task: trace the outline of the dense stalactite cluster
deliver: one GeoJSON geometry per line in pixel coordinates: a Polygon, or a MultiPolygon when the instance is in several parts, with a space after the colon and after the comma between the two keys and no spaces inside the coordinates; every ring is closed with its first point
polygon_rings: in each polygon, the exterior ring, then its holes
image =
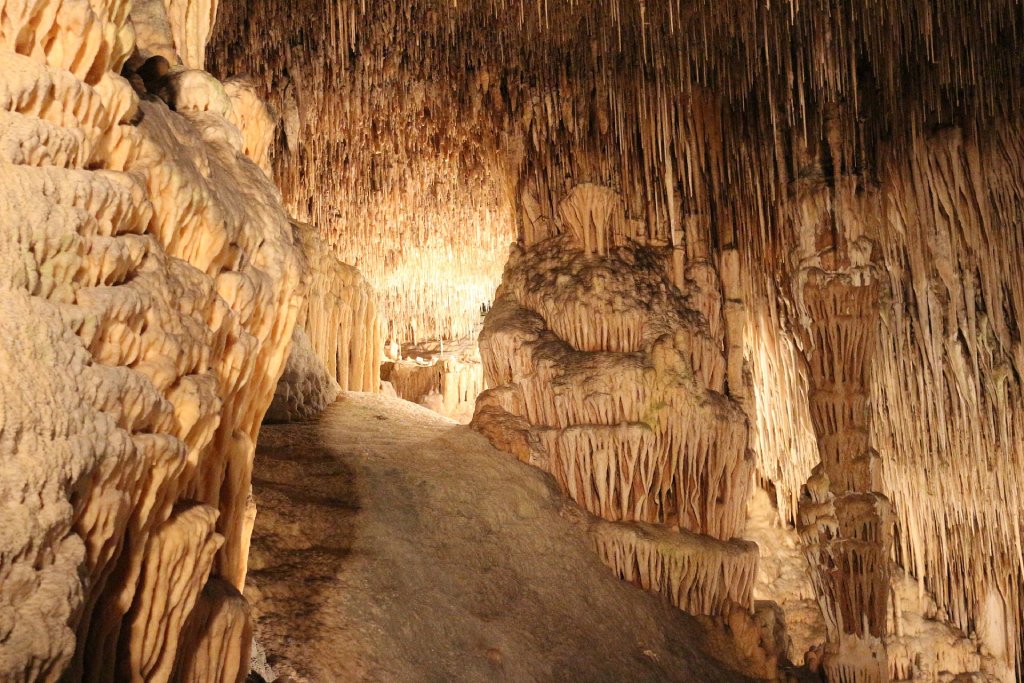
{"type": "MultiPolygon", "coordinates": [[[[231,679],[248,626],[240,585],[252,512],[247,497],[253,442],[300,313],[301,263],[268,173],[278,182],[287,208],[322,234],[303,236],[313,295],[298,343],[292,413],[326,402],[335,386],[375,391],[382,342],[476,336],[515,237],[519,239],[481,339],[490,391],[479,402],[477,424],[496,444],[549,471],[577,502],[606,521],[602,553],[619,574],[666,592],[679,604],[704,613],[750,602],[751,550],[695,565],[695,545],[657,552],[664,525],[712,536],[723,549],[743,530],[749,471],[774,494],[780,521],[800,525],[828,632],[823,665],[836,679],[939,678],[944,665],[1010,679],[1021,670],[1024,593],[1020,491],[1024,480],[1024,343],[1024,186],[1020,56],[1024,6],[1014,0],[833,1],[433,0],[291,4],[270,0],[162,0],[63,2],[0,0],[0,168],[3,401],[1,493],[18,504],[1,526],[0,589],[19,598],[0,605],[0,673],[55,680],[64,668],[93,677],[231,679]],[[901,609],[903,586],[901,569],[918,582],[917,607],[901,609]],[[707,577],[718,583],[694,594],[690,582],[707,577]],[[38,385],[43,406],[20,390],[38,385]],[[856,316],[843,307],[870,298],[856,316]]],[[[445,397],[466,398],[476,385],[442,365],[425,374],[445,397]]]]}
{"type": "Polygon", "coordinates": [[[487,317],[480,343],[489,390],[479,398],[473,424],[502,448],[518,440],[525,446],[509,450],[551,473],[572,499],[597,517],[612,521],[655,523],[691,533],[625,530],[598,534],[603,556],[625,577],[666,593],[682,608],[705,614],[724,614],[734,605],[749,607],[757,548],[733,549],[731,540],[740,536],[745,519],[744,505],[752,471],[747,445],[747,423],[739,407],[725,395],[723,340],[711,338],[703,316],[688,308],[681,294],[668,280],[665,254],[632,244],[587,255],[590,240],[568,231],[512,255],[495,303],[487,317]],[[711,564],[720,560],[727,569],[713,569],[711,564]],[[692,533],[704,539],[693,545],[692,533]]]}
{"type": "Polygon", "coordinates": [[[317,226],[340,259],[357,267],[378,293],[387,336],[397,342],[470,337],[479,331],[481,308],[491,301],[514,232],[512,198],[498,151],[505,133],[500,85],[483,67],[473,75],[469,92],[450,87],[466,78],[463,64],[424,58],[420,46],[436,44],[440,38],[422,32],[438,20],[430,8],[390,3],[362,4],[358,21],[347,3],[329,3],[311,12],[299,12],[279,2],[269,0],[253,3],[225,3],[219,11],[216,40],[210,51],[212,66],[225,74],[250,73],[283,119],[275,173],[292,214],[317,226]]]}
{"type": "MultiPolygon", "coordinates": [[[[992,672],[1006,679],[1005,669],[1019,658],[1021,566],[1017,553],[1020,525],[1000,522],[1020,514],[1015,482],[1021,481],[1021,436],[1014,431],[1020,414],[1018,333],[1020,265],[1013,256],[1022,238],[1016,173],[1021,139],[1007,130],[988,140],[976,133],[948,130],[917,136],[913,154],[904,159],[891,150],[885,158],[880,179],[864,192],[864,181],[830,187],[820,180],[820,162],[807,162],[809,182],[791,198],[790,234],[813,234],[816,229],[871,235],[878,267],[873,270],[885,291],[879,308],[877,340],[863,350],[872,368],[869,395],[860,399],[872,407],[870,442],[878,452],[878,489],[892,504],[896,525],[894,558],[936,599],[943,617],[980,638],[983,651],[1002,662],[992,672]],[[984,463],[975,458],[978,453],[999,454],[984,463]]],[[[747,329],[753,376],[771,380],[754,383],[762,472],[772,478],[780,500],[793,501],[820,452],[812,439],[813,368],[795,350],[804,335],[779,333],[789,319],[799,327],[807,321],[800,277],[780,290],[766,282],[749,286],[762,303],[759,326],[747,329]],[[800,453],[796,468],[781,476],[790,461],[789,452],[800,453]],[[783,312],[773,301],[781,293],[780,301],[793,302],[791,312],[783,312]]],[[[820,265],[814,240],[791,239],[792,252],[806,257],[778,270],[792,278],[804,266],[820,265]]],[[[903,649],[890,627],[890,648],[903,649]]]]}
{"type": "Polygon", "coordinates": [[[284,362],[301,299],[299,258],[278,194],[262,170],[243,154],[245,136],[231,121],[257,120],[259,103],[234,97],[209,76],[189,71],[118,75],[135,46],[128,1],[86,3],[0,3],[0,233],[0,296],[3,300],[0,399],[0,497],[5,501],[0,548],[0,677],[4,680],[236,680],[248,657],[248,613],[237,591],[245,575],[252,510],[249,496],[254,440],[284,362]],[[158,90],[175,105],[177,113],[151,94],[158,90]]]}
{"type": "Polygon", "coordinates": [[[1008,521],[1020,518],[1020,487],[1024,479],[1024,400],[1021,383],[1024,354],[1019,325],[1024,318],[1024,268],[1019,257],[1024,243],[1024,200],[1021,183],[1024,141],[1019,128],[1007,128],[990,140],[951,130],[917,139],[915,153],[902,162],[891,161],[887,218],[893,227],[883,233],[882,248],[893,297],[874,366],[873,400],[883,418],[872,423],[872,439],[882,456],[884,493],[893,501],[900,524],[898,557],[957,623],[983,634],[996,655],[1019,662],[1024,613],[1022,602],[1021,525],[1008,521]],[[957,567],[948,581],[950,567],[957,567]]]}

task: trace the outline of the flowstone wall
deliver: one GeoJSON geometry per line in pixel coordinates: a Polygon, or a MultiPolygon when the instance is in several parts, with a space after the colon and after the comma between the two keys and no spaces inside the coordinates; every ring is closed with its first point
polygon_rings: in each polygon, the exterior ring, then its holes
{"type": "MultiPolygon", "coordinates": [[[[254,509],[250,497],[250,475],[256,434],[283,367],[302,299],[299,254],[273,184],[257,163],[267,150],[253,147],[261,136],[246,124],[269,118],[244,87],[226,88],[211,77],[158,56],[121,72],[136,46],[129,1],[21,2],[0,1],[0,302],[0,530],[0,679],[7,681],[106,680],[236,681],[247,672],[249,623],[241,588],[254,509]]],[[[156,30],[165,47],[175,41],[156,30]]]]}
{"type": "Polygon", "coordinates": [[[299,324],[295,329],[291,352],[267,416],[269,422],[289,422],[313,419],[334,401],[340,391],[378,392],[380,388],[380,370],[383,351],[383,327],[379,318],[375,293],[357,269],[338,260],[311,226],[296,222],[294,228],[303,253],[308,295],[299,324]]]}
{"type": "Polygon", "coordinates": [[[961,674],[982,682],[1010,680],[1011,647],[1002,639],[1007,611],[996,601],[987,631],[970,632],[892,560],[917,541],[895,534],[892,500],[900,500],[902,461],[886,462],[872,445],[885,444],[892,417],[873,408],[892,386],[879,386],[877,365],[891,362],[878,349],[893,317],[895,274],[880,267],[886,233],[879,209],[889,188],[857,189],[858,180],[846,178],[839,193],[813,181],[795,189],[790,208],[798,240],[779,301],[791,303],[788,330],[778,319],[764,330],[763,299],[751,307],[753,267],[743,264],[736,249],[715,247],[692,221],[674,247],[644,236],[612,188],[583,184],[564,196],[554,216],[523,195],[523,239],[514,248],[479,342],[489,387],[479,398],[473,425],[500,448],[551,473],[565,492],[596,518],[591,527],[598,553],[621,578],[665,595],[684,611],[718,618],[748,660],[747,674],[770,677],[784,660],[805,664],[837,681],[946,680],[961,674]],[[772,492],[772,506],[763,491],[749,499],[752,478],[772,492]],[[795,531],[779,522],[794,519],[795,531]]]}
{"type": "MultiPolygon", "coordinates": [[[[673,249],[637,243],[618,228],[626,224],[620,199],[608,188],[581,185],[563,200],[556,227],[531,232],[523,246],[514,247],[492,310],[487,315],[479,343],[489,389],[479,397],[473,425],[499,447],[552,474],[564,492],[595,517],[591,534],[600,557],[622,578],[664,595],[684,611],[748,623],[758,559],[758,546],[742,540],[753,470],[746,415],[729,391],[728,326],[721,306],[722,284],[717,269],[695,257],[676,286],[671,276],[679,260],[673,249]]],[[[752,627],[753,641],[747,646],[758,662],[752,673],[772,675],[777,655],[752,627]]]]}

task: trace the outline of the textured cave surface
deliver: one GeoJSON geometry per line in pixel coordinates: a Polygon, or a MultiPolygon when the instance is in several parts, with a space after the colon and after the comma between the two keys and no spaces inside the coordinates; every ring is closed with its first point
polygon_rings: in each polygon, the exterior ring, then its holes
{"type": "Polygon", "coordinates": [[[1024,80],[1024,5],[1017,0],[448,0],[285,2],[278,0],[0,0],[0,681],[245,681],[251,645],[293,680],[825,680],[832,682],[1013,683],[1024,673],[1024,80]]]}
{"type": "Polygon", "coordinates": [[[249,483],[256,434],[282,368],[302,298],[300,261],[278,191],[257,162],[264,150],[246,147],[246,122],[268,117],[261,103],[201,72],[177,69],[138,87],[160,89],[165,101],[137,89],[118,73],[136,44],[126,2],[101,3],[3,3],[2,124],[0,286],[3,292],[1,498],[4,502],[0,528],[0,677],[4,680],[235,680],[247,667],[249,611],[241,596],[252,517],[249,483]]]}
{"type": "Polygon", "coordinates": [[[396,345],[393,350],[393,357],[386,357],[381,367],[380,376],[385,390],[394,392],[398,397],[427,407],[443,415],[467,425],[472,418],[477,397],[485,388],[484,369],[475,338],[446,343],[442,341],[407,345],[403,348],[396,345]]]}

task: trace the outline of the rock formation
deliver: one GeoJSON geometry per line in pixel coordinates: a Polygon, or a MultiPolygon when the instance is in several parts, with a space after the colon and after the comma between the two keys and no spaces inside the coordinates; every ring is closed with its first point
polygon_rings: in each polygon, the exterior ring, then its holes
{"type": "Polygon", "coordinates": [[[295,326],[290,353],[283,373],[277,385],[273,399],[265,417],[265,422],[298,422],[314,418],[336,399],[341,389],[336,379],[327,373],[324,363],[314,350],[306,332],[301,326],[295,326]]]}
{"type": "Polygon", "coordinates": [[[300,226],[301,240],[308,264],[307,268],[310,278],[307,313],[304,327],[314,351],[324,364],[328,374],[337,381],[342,390],[368,392],[379,391],[379,373],[384,343],[375,294],[357,269],[338,260],[309,226],[300,226]]]}
{"type": "Polygon", "coordinates": [[[478,333],[481,308],[491,302],[515,228],[509,179],[498,171],[506,155],[494,153],[511,130],[502,121],[502,84],[485,69],[476,72],[471,93],[454,88],[456,61],[420,59],[419,45],[433,42],[437,8],[424,4],[330,2],[302,11],[275,0],[263,2],[220,2],[209,59],[211,71],[224,75],[250,74],[283,118],[284,140],[273,163],[287,209],[297,218],[316,226],[336,256],[359,270],[376,293],[385,339],[399,344],[472,338],[478,333]]]}
{"type": "Polygon", "coordinates": [[[600,525],[595,535],[603,558],[622,576],[665,593],[680,607],[697,614],[721,614],[735,604],[749,609],[757,555],[756,546],[732,540],[741,536],[753,464],[747,451],[747,424],[740,407],[725,395],[726,362],[722,339],[713,337],[705,317],[688,306],[683,294],[669,279],[670,258],[662,251],[621,239],[621,202],[609,191],[585,186],[565,199],[554,236],[532,233],[537,242],[513,251],[493,308],[489,312],[479,341],[489,388],[479,399],[474,425],[496,444],[553,474],[565,492],[593,515],[618,524],[600,525]],[[605,221],[609,205],[619,207],[620,220],[605,221]],[[663,525],[669,532],[636,523],[663,525]]]}
{"type": "Polygon", "coordinates": [[[808,399],[822,460],[806,487],[808,495],[799,508],[801,532],[827,627],[828,641],[822,665],[831,681],[888,681],[888,667],[883,640],[886,636],[892,542],[892,519],[890,502],[881,492],[879,455],[869,445],[872,410],[869,399],[869,370],[866,362],[874,346],[879,308],[879,288],[869,273],[860,283],[853,273],[810,272],[803,293],[812,320],[811,385],[808,399]]]}
{"type": "Polygon", "coordinates": [[[311,226],[295,222],[296,235],[305,258],[304,269],[308,294],[299,324],[295,329],[290,356],[267,414],[267,420],[273,422],[301,421],[315,417],[343,391],[377,392],[380,387],[379,375],[383,350],[382,329],[378,314],[375,294],[357,269],[341,262],[332,254],[311,226]]]}
{"type": "Polygon", "coordinates": [[[450,345],[441,344],[422,344],[408,347],[396,354],[398,358],[386,360],[381,367],[381,379],[389,384],[398,397],[422,405],[464,424],[469,423],[473,414],[477,397],[485,389],[482,362],[475,342],[450,345]]]}
{"type": "MultiPolygon", "coordinates": [[[[282,419],[313,414],[341,387],[375,392],[384,344],[469,341],[479,335],[488,391],[478,403],[476,424],[499,446],[545,469],[590,514],[600,553],[622,575],[713,617],[763,650],[765,672],[789,610],[803,610],[807,600],[756,592],[755,551],[741,539],[752,485],[772,500],[779,528],[803,533],[800,548],[758,550],[780,577],[800,555],[822,622],[808,662],[838,680],[941,679],[961,674],[1012,682],[1023,672],[1024,560],[1021,517],[1024,476],[1024,267],[1023,5],[1016,0],[777,0],[496,0],[294,3],[272,0],[0,0],[0,292],[0,500],[10,501],[0,516],[0,679],[235,677],[247,625],[240,589],[253,510],[247,497],[254,439],[294,338],[296,350],[279,394],[282,419]],[[286,211],[313,226],[296,238],[286,211]]],[[[456,410],[476,391],[478,374],[447,362],[387,371],[404,396],[456,410]]]]}
{"type": "Polygon", "coordinates": [[[120,75],[136,44],[127,1],[89,3],[0,3],[0,156],[0,289],[4,312],[0,319],[0,499],[5,500],[0,544],[0,678],[6,681],[69,680],[238,680],[247,651],[247,612],[237,592],[244,578],[253,511],[248,493],[256,433],[284,363],[301,300],[299,256],[275,188],[257,164],[243,154],[246,134],[231,123],[257,118],[210,76],[180,67],[120,75]],[[149,93],[138,94],[132,86],[161,91],[176,111],[149,93]]]}

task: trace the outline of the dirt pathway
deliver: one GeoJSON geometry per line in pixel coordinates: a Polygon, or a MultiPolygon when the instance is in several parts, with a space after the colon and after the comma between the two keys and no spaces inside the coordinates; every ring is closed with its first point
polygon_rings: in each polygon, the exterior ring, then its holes
{"type": "Polygon", "coordinates": [[[740,681],[697,651],[698,628],[684,615],[657,598],[614,578],[590,548],[578,509],[566,503],[545,475],[492,448],[484,438],[421,407],[395,399],[347,393],[315,424],[264,426],[258,446],[254,487],[259,511],[252,547],[248,590],[258,618],[258,636],[278,670],[298,681],[334,682],[565,681],[740,681]]]}

